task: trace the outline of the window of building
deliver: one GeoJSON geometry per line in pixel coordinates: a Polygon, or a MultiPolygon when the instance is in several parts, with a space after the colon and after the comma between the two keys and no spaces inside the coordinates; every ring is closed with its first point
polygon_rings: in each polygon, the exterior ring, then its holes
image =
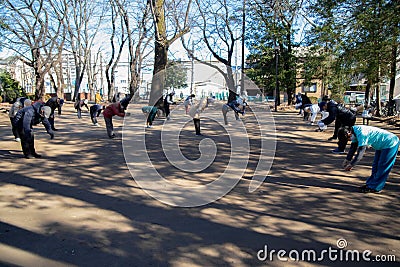
{"type": "Polygon", "coordinates": [[[302,87],[302,91],[305,92],[309,92],[313,93],[317,92],[317,87],[316,83],[314,83],[308,86],[305,86],[303,83],[302,87]]]}

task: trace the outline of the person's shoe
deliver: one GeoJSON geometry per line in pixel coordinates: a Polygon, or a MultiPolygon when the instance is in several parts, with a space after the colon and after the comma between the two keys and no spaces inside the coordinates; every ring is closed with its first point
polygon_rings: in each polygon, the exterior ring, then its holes
{"type": "Polygon", "coordinates": [[[146,128],[152,128],[152,126],[151,125],[147,125],[146,128]]]}
{"type": "Polygon", "coordinates": [[[53,131],[58,131],[60,129],[52,128],[53,131]]]}
{"type": "Polygon", "coordinates": [[[99,124],[97,123],[95,123],[94,126],[99,126],[99,124]]]}
{"type": "Polygon", "coordinates": [[[195,135],[197,136],[204,136],[200,133],[198,134],[195,135]]]}
{"type": "Polygon", "coordinates": [[[15,138],[15,142],[20,142],[22,140],[19,138],[15,138]]]}
{"type": "Polygon", "coordinates": [[[32,156],[36,158],[40,158],[43,157],[39,154],[35,153],[31,155],[34,155],[32,156]]]}
{"type": "Polygon", "coordinates": [[[337,154],[345,154],[345,151],[340,151],[340,150],[336,148],[337,149],[332,150],[332,153],[337,154]]]}
{"type": "Polygon", "coordinates": [[[113,135],[109,136],[110,139],[112,139],[116,137],[115,134],[111,134],[113,135]]]}
{"type": "Polygon", "coordinates": [[[328,137],[328,141],[335,140],[338,138],[333,136],[329,138],[328,137]]]}
{"type": "Polygon", "coordinates": [[[378,193],[381,192],[375,189],[370,188],[367,186],[363,187],[360,187],[360,192],[363,193],[378,193]]]}
{"type": "Polygon", "coordinates": [[[29,159],[33,158],[32,157],[31,155],[24,155],[24,158],[29,159]]]}

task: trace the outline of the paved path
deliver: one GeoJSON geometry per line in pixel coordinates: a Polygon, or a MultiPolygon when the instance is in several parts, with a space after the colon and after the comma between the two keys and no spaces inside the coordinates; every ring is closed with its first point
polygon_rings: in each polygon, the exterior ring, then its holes
{"type": "MultiPolygon", "coordinates": [[[[305,250],[314,250],[318,253],[328,248],[337,249],[337,239],[346,239],[347,247],[341,252],[371,250],[373,255],[395,255],[397,261],[387,265],[399,266],[400,258],[400,229],[398,219],[400,212],[400,161],[398,160],[382,194],[360,194],[357,190],[369,173],[374,151],[369,149],[361,164],[349,174],[340,170],[344,155],[332,155],[329,151],[335,147],[335,143],[326,141],[331,134],[332,127],[327,132],[317,133],[292,111],[274,113],[277,141],[276,153],[270,173],[263,184],[254,193],[249,193],[249,187],[260,153],[259,129],[252,114],[246,114],[245,121],[249,136],[251,156],[242,180],[225,196],[211,204],[190,208],[178,208],[159,202],[144,192],[132,178],[124,158],[121,137],[111,140],[106,137],[104,122],[100,120],[101,127],[92,126],[86,113],[80,121],[72,111],[72,104],[67,104],[61,117],[56,118],[56,124],[59,129],[54,140],[50,140],[42,126],[35,127],[37,150],[44,157],[40,159],[25,159],[21,157],[20,144],[13,141],[7,115],[0,113],[0,263],[7,266],[224,266],[287,266],[287,262],[279,261],[275,252],[273,260],[257,260],[257,253],[267,246],[268,251],[282,249],[286,251],[296,250],[301,254],[305,250]]],[[[161,119],[156,119],[154,128],[147,132],[149,155],[156,168],[170,181],[191,185],[206,184],[222,173],[230,154],[229,141],[223,129],[215,121],[205,118],[202,122],[203,134],[218,144],[217,157],[214,163],[202,173],[185,174],[169,165],[164,154],[158,151],[161,119]]],[[[181,152],[189,158],[196,159],[200,154],[197,147],[202,138],[194,137],[194,130],[190,120],[181,132],[181,152]]],[[[357,262],[332,262],[326,253],[323,261],[295,263],[302,266],[332,266],[353,265],[357,262]]],[[[115,123],[118,136],[122,131],[122,120],[116,119],[115,123]]],[[[205,113],[218,114],[219,104],[208,109],[205,113]]],[[[236,127],[233,114],[229,114],[232,127],[236,127]]],[[[400,135],[399,129],[382,125],[400,135]]],[[[363,261],[359,266],[367,265],[363,261]]]]}

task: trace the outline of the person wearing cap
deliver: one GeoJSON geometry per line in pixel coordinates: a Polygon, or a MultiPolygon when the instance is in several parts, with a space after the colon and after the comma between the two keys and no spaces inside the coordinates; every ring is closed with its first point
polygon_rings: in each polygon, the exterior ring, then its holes
{"type": "Polygon", "coordinates": [[[45,127],[45,128],[51,139],[55,138],[50,123],[48,119],[51,113],[51,108],[48,106],[44,106],[44,104],[40,102],[37,102],[32,105],[24,108],[18,111],[14,119],[14,123],[17,129],[19,135],[21,139],[21,145],[23,153],[25,158],[30,158],[32,156],[39,159],[42,155],[37,154],[35,150],[34,143],[34,135],[33,126],[42,123],[45,127]]]}
{"type": "Polygon", "coordinates": [[[88,101],[89,100],[85,99],[83,100],[79,100],[76,102],[75,102],[74,106],[77,111],[77,115],[79,119],[81,119],[81,115],[82,107],[84,107],[85,106],[89,112],[88,101]]]}
{"type": "Polygon", "coordinates": [[[366,180],[366,184],[360,187],[360,191],[364,193],[378,193],[384,188],[385,184],[391,170],[394,165],[400,144],[399,139],[396,135],[388,131],[373,126],[358,125],[350,127],[341,127],[338,133],[339,139],[347,138],[346,142],[351,140],[351,146],[342,165],[345,171],[349,171],[360,162],[368,146],[370,146],[375,149],[375,156],[372,165],[372,169],[370,177],[366,180]],[[356,152],[357,150],[357,155],[353,158],[356,152]]]}
{"type": "Polygon", "coordinates": [[[90,107],[90,115],[92,123],[96,126],[99,126],[97,119],[97,117],[99,117],[101,113],[105,108],[105,105],[95,104],[90,107]]]}
{"type": "Polygon", "coordinates": [[[56,97],[52,97],[46,102],[45,106],[49,106],[51,109],[51,113],[49,119],[48,119],[51,125],[52,130],[54,131],[58,131],[58,129],[56,129],[54,125],[55,117],[55,112],[56,108],[58,111],[58,115],[61,115],[61,109],[64,103],[64,101],[62,98],[56,97]]]}
{"type": "Polygon", "coordinates": [[[107,133],[109,138],[115,138],[115,134],[113,130],[113,126],[112,117],[116,115],[121,117],[125,117],[126,113],[125,112],[125,106],[123,106],[121,102],[114,102],[116,103],[112,103],[105,108],[103,112],[103,114],[106,126],[107,133]]]}
{"type": "Polygon", "coordinates": [[[16,100],[12,105],[9,111],[9,116],[11,124],[12,130],[13,136],[14,134],[15,140],[16,142],[20,142],[21,140],[16,127],[14,124],[14,118],[19,110],[25,107],[30,106],[32,105],[32,101],[29,99],[25,97],[20,97],[16,99],[16,100]]]}

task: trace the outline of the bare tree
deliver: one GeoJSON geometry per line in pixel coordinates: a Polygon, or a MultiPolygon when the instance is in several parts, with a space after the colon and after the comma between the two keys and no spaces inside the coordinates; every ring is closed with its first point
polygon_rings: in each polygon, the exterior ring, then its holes
{"type": "Polygon", "coordinates": [[[49,1],[39,0],[35,0],[29,1],[25,0],[21,1],[14,1],[4,0],[4,6],[8,15],[5,19],[2,24],[4,32],[3,38],[6,40],[3,43],[7,48],[16,52],[24,63],[33,68],[35,75],[35,99],[42,99],[45,93],[44,78],[51,68],[54,60],[54,55],[57,55],[56,49],[59,35],[61,34],[62,25],[58,21],[56,17],[50,12],[54,11],[51,5],[48,5],[49,1]]]}
{"type": "Polygon", "coordinates": [[[229,91],[228,101],[235,99],[237,95],[235,81],[232,68],[233,53],[238,40],[242,38],[241,33],[236,33],[236,29],[241,25],[243,2],[238,0],[234,1],[220,0],[196,0],[198,10],[200,17],[198,24],[194,25],[194,32],[191,36],[192,47],[189,46],[189,42],[182,38],[182,43],[190,57],[217,70],[224,78],[229,91]],[[207,58],[203,56],[196,55],[195,51],[205,51],[206,54],[211,54],[215,59],[224,64],[225,70],[206,60],[207,58]]]}
{"type": "Polygon", "coordinates": [[[111,12],[111,24],[110,43],[111,49],[110,53],[110,57],[105,67],[106,71],[105,71],[107,83],[108,91],[108,100],[112,101],[114,95],[115,85],[115,70],[120,60],[123,50],[125,42],[127,41],[126,30],[124,26],[124,21],[122,15],[121,17],[120,9],[116,1],[110,0],[111,12]],[[116,53],[116,46],[118,46],[118,50],[116,53]]]}
{"type": "Polygon", "coordinates": [[[65,20],[62,21],[67,29],[67,36],[66,49],[72,53],[74,57],[75,67],[75,86],[73,99],[75,100],[79,99],[79,93],[80,87],[90,55],[91,50],[102,21],[105,7],[102,3],[98,1],[94,2],[90,1],[73,1],[63,0],[63,4],[65,8],[65,20]]]}
{"type": "Polygon", "coordinates": [[[129,61],[130,74],[129,76],[130,80],[129,85],[129,91],[131,96],[135,95],[135,94],[139,87],[140,83],[140,77],[143,60],[150,54],[145,52],[152,38],[148,38],[149,24],[150,14],[149,5],[149,1],[145,6],[141,7],[140,6],[136,7],[136,11],[140,10],[140,14],[137,14],[136,19],[133,27],[131,26],[128,13],[128,9],[123,7],[118,0],[117,1],[118,5],[119,3],[120,10],[125,26],[128,37],[129,61]]]}
{"type": "Polygon", "coordinates": [[[188,22],[189,22],[189,13],[191,6],[192,0],[182,1],[176,1],[172,0],[168,1],[162,0],[148,0],[151,8],[155,30],[154,35],[155,33],[154,62],[153,75],[150,95],[149,104],[154,105],[159,101],[163,94],[166,74],[165,73],[168,60],[168,49],[173,42],[180,38],[190,30],[188,22]],[[166,8],[167,4],[169,9],[175,16],[167,16],[165,12],[166,8]],[[182,10],[184,14],[179,21],[175,13],[182,12],[182,10]],[[167,29],[167,20],[171,22],[170,26],[174,29],[167,29]]]}

